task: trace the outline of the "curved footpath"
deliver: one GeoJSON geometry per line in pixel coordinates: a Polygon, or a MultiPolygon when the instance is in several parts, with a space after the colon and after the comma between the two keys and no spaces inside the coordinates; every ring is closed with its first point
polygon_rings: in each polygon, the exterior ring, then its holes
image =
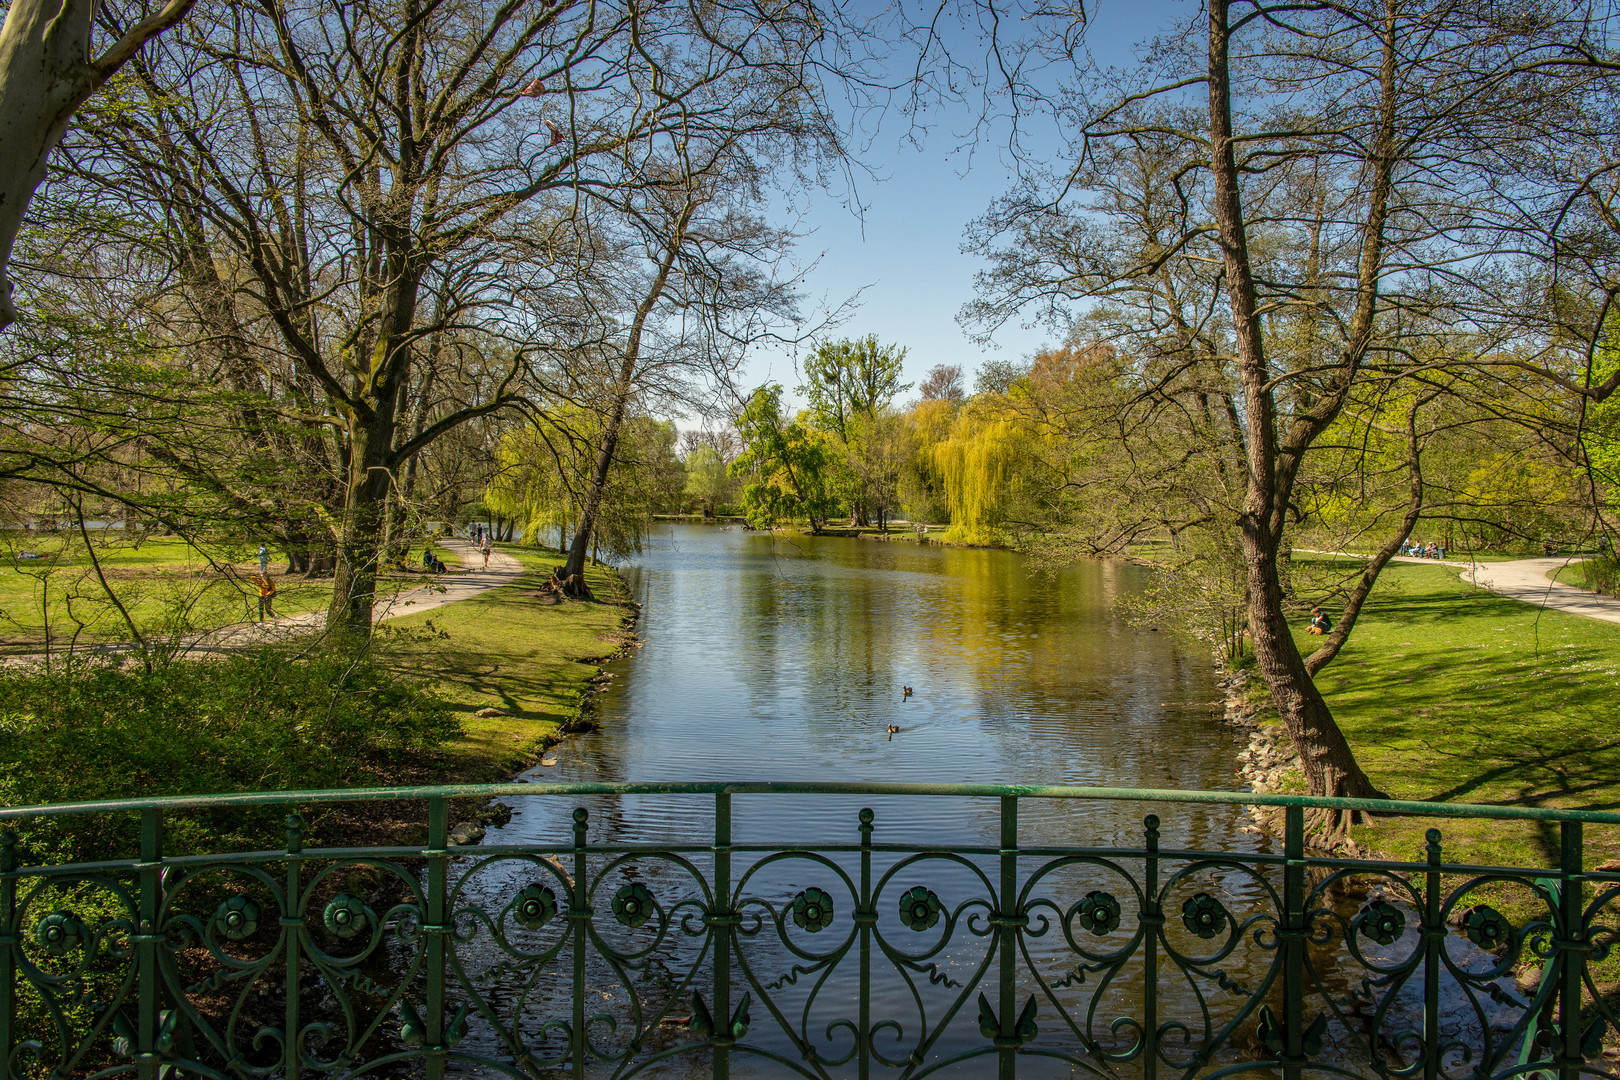
{"type": "MultiPolygon", "coordinates": [[[[376,622],[429,610],[466,599],[489,589],[512,583],[524,570],[518,560],[496,548],[491,552],[488,570],[481,569],[482,555],[469,540],[450,538],[437,541],[439,545],[456,553],[468,569],[446,573],[418,587],[402,590],[378,602],[374,614],[376,622]]],[[[284,617],[267,624],[246,623],[231,625],[203,636],[195,645],[203,648],[232,647],[263,640],[293,636],[322,628],[325,621],[325,611],[314,611],[295,616],[284,617]]]]}
{"type": "MultiPolygon", "coordinates": [[[[1549,557],[1490,563],[1465,563],[1446,561],[1444,565],[1460,568],[1463,579],[1477,586],[1535,606],[1620,624],[1620,598],[1607,597],[1553,581],[1549,575],[1578,560],[1570,557],[1549,557]]],[[[1436,560],[1401,558],[1405,562],[1432,562],[1436,560]]]]}
{"type": "MultiPolygon", "coordinates": [[[[401,590],[377,602],[373,621],[396,618],[454,603],[516,580],[523,571],[520,561],[496,548],[491,554],[488,569],[457,570],[431,579],[421,585],[401,590]]],[[[324,629],[326,612],[320,610],[278,618],[266,624],[245,621],[200,634],[186,642],[180,653],[205,654],[296,637],[324,629]]],[[[468,539],[444,539],[437,543],[457,553],[466,567],[481,566],[481,554],[468,539]]],[[[76,651],[82,654],[103,654],[127,652],[134,646],[129,641],[81,646],[76,651]]],[[[0,657],[0,665],[23,665],[43,660],[42,652],[0,657]]]]}
{"type": "MultiPolygon", "coordinates": [[[[1548,557],[1488,563],[1470,562],[1403,556],[1394,556],[1392,562],[1445,566],[1460,570],[1462,579],[1476,586],[1534,606],[1620,624],[1620,598],[1607,597],[1553,581],[1549,575],[1581,560],[1574,557],[1548,557]]],[[[1345,552],[1300,548],[1304,552],[1363,559],[1369,556],[1345,552]]]]}

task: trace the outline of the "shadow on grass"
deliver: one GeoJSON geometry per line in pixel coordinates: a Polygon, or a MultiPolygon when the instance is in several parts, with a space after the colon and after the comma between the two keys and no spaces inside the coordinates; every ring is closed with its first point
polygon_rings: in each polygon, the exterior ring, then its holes
{"type": "MultiPolygon", "coordinates": [[[[1433,573],[1412,576],[1380,600],[1340,661],[1323,672],[1318,680],[1369,774],[1400,796],[1419,801],[1601,810],[1620,808],[1620,706],[1613,689],[1617,637],[1610,628],[1477,590],[1461,581],[1433,573]]],[[[1560,846],[1556,822],[1464,828],[1459,824],[1445,830],[1500,856],[1518,844],[1555,866],[1560,846]]]]}
{"type": "Polygon", "coordinates": [[[559,722],[571,718],[579,698],[596,674],[595,664],[617,648],[611,631],[619,625],[625,603],[621,597],[607,598],[607,582],[591,582],[603,598],[595,602],[542,603],[538,593],[549,577],[549,568],[529,570],[505,586],[438,610],[406,631],[412,635],[387,649],[392,663],[434,683],[464,718],[489,705],[518,718],[559,722]]]}

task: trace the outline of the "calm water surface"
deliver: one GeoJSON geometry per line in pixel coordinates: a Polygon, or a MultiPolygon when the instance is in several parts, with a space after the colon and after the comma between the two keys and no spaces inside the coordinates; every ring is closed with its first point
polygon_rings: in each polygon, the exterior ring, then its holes
{"type": "MultiPolygon", "coordinates": [[[[712,525],[663,528],[625,574],[643,609],[641,650],[611,668],[617,678],[597,702],[600,731],[557,748],[558,766],[533,771],[531,781],[761,780],[987,782],[1233,789],[1236,735],[1214,718],[1215,689],[1207,653],[1181,645],[1171,634],[1130,628],[1113,613],[1114,601],[1140,587],[1143,571],[1123,562],[1087,562],[1047,575],[1015,553],[890,542],[762,534],[712,525]]],[[[1139,833],[1143,807],[1069,807],[1054,813],[1026,807],[1026,841],[1105,843],[1139,833]]],[[[988,805],[945,806],[945,800],[913,799],[875,807],[889,828],[947,834],[984,818],[988,805]]],[[[709,816],[708,805],[662,799],[615,805],[637,840],[678,835],[709,816]]],[[[738,828],[783,837],[802,825],[803,804],[781,799],[738,798],[738,828]]],[[[1176,811],[1189,841],[1220,847],[1240,842],[1230,811],[1176,811]]],[[[551,832],[556,812],[525,808],[507,831],[513,839],[551,832]]]]}
{"type": "MultiPolygon", "coordinates": [[[[1163,633],[1133,629],[1114,615],[1115,601],[1141,587],[1142,571],[1124,563],[1088,562],[1048,575],[1013,553],[888,542],[759,534],[711,525],[661,529],[626,575],[643,609],[641,650],[610,667],[616,677],[598,702],[599,732],[567,740],[529,781],[878,781],[1030,783],[1162,788],[1234,788],[1237,736],[1214,718],[1216,691],[1207,654],[1163,633]]],[[[701,921],[684,928],[675,905],[698,896],[711,872],[712,797],[639,796],[517,800],[512,823],[490,832],[485,844],[567,845],[576,804],[590,810],[590,844],[694,845],[684,861],[653,856],[592,857],[594,927],[604,936],[588,960],[589,999],[616,1022],[591,1029],[606,1055],[653,1053],[686,1037],[684,1026],[657,1021],[691,1013],[690,994],[712,979],[701,921]],[[615,889],[639,882],[672,912],[665,926],[620,931],[606,911],[615,889]],[[604,945],[626,959],[602,958],[604,945]]],[[[849,854],[772,860],[741,850],[735,857],[745,913],[736,996],[754,994],[749,1042],[798,1061],[799,1046],[814,1045],[827,1061],[849,1051],[856,982],[854,954],[819,969],[802,952],[852,940],[857,858],[849,854]],[[768,921],[809,886],[830,893],[835,921],[817,937],[768,921]]],[[[996,874],[994,855],[906,862],[902,852],[877,856],[879,935],[918,961],[886,953],[871,981],[872,1014],[896,1025],[874,1034],[876,1049],[900,1062],[914,1051],[933,1061],[983,1044],[972,1003],[979,967],[989,959],[984,898],[996,874]],[[901,925],[898,895],[922,885],[962,919],[920,934],[901,925]],[[938,1036],[920,1051],[916,1040],[941,1023],[938,1036]]],[[[996,799],[755,796],[733,798],[734,843],[774,849],[858,843],[857,814],[864,804],[876,812],[875,844],[996,847],[999,825],[996,799]]],[[[1141,847],[1145,813],[1161,814],[1165,848],[1250,849],[1255,845],[1233,808],[1021,800],[1018,839],[1023,846],[1141,847]]],[[[1130,1032],[1108,1033],[1108,1018],[1139,1012],[1142,985],[1133,969],[1102,981],[1080,972],[1057,926],[1029,937],[1021,986],[1037,971],[1061,992],[1081,1025],[1094,998],[1104,1041],[1129,1045],[1130,1032]]],[[[524,1045],[560,1046],[545,1018],[568,1015],[554,975],[502,966],[491,952],[492,1001],[518,1024],[524,1045]]],[[[1101,863],[1062,865],[1035,892],[1065,908],[1094,888],[1109,889],[1133,910],[1135,862],[1120,870],[1101,863]]],[[[564,882],[535,864],[496,857],[468,868],[460,889],[497,909],[529,881],[564,882]]],[[[1259,897],[1260,883],[1237,868],[1215,865],[1181,890],[1214,889],[1237,911],[1259,897]]],[[[1161,992],[1165,1005],[1201,1017],[1203,991],[1188,981],[1161,992]]],[[[705,1057],[660,1062],[648,1076],[708,1075],[705,1057]]],[[[737,1056],[733,1076],[785,1075],[765,1058],[737,1056]]],[[[1227,962],[1231,971],[1264,970],[1271,954],[1246,947],[1227,962]]],[[[563,950],[561,920],[535,939],[563,950]]],[[[1046,1017],[1048,1037],[1072,1043],[1054,1014],[1046,1017]]],[[[977,1059],[947,1074],[984,1075],[977,1059]]],[[[1217,1014],[1234,1006],[1213,986],[1217,1014]]],[[[470,1040],[500,1055],[477,1031],[470,1040]]]]}

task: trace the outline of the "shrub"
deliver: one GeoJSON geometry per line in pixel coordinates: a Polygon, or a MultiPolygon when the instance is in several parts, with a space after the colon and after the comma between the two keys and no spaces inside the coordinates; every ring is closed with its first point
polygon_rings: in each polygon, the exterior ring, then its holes
{"type": "Polygon", "coordinates": [[[1605,595],[1620,596],[1620,556],[1605,551],[1585,562],[1581,567],[1587,587],[1605,595]]]}
{"type": "MultiPolygon", "coordinates": [[[[458,722],[442,701],[426,690],[412,685],[367,655],[329,646],[297,654],[273,647],[225,658],[169,662],[149,673],[114,661],[85,664],[50,672],[30,668],[0,672],[0,797],[9,805],[247,791],[361,786],[388,780],[390,771],[410,758],[435,755],[458,731],[458,722]]],[[[31,858],[79,859],[128,854],[137,828],[133,814],[30,823],[21,836],[31,858]]],[[[176,854],[280,837],[281,812],[223,811],[167,816],[166,848],[176,854]]]]}

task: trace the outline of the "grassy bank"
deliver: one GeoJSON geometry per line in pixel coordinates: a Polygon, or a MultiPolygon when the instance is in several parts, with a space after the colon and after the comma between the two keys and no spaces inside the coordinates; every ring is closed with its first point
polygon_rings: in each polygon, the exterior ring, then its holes
{"type": "MultiPolygon", "coordinates": [[[[363,786],[398,782],[422,761],[436,759],[459,731],[453,713],[437,696],[369,655],[328,641],[309,643],[263,647],[224,657],[162,663],[149,672],[136,665],[104,660],[47,669],[36,665],[0,669],[0,799],[10,805],[249,791],[363,786]]],[[[169,814],[166,845],[174,853],[280,845],[283,810],[169,814]]],[[[25,847],[36,857],[79,860],[129,850],[138,825],[131,814],[19,824],[25,847]]]]}
{"type": "MultiPolygon", "coordinates": [[[[1367,773],[1393,797],[1413,800],[1565,808],[1616,809],[1620,766],[1620,626],[1536,608],[1462,583],[1454,568],[1396,563],[1386,568],[1345,650],[1317,679],[1367,773]]],[[[1440,823],[1449,859],[1483,864],[1532,865],[1558,857],[1556,828],[1511,823],[1450,821],[1440,823]]],[[[1381,819],[1357,833],[1361,842],[1400,858],[1418,858],[1430,820],[1381,819]]],[[[1587,827],[1588,867],[1620,856],[1620,829],[1587,827]]]]}
{"type": "MultiPolygon", "coordinates": [[[[592,567],[587,578],[603,603],[563,602],[540,590],[556,557],[519,550],[526,572],[514,583],[447,606],[384,624],[368,645],[309,638],[229,655],[160,662],[152,673],[116,659],[82,660],[45,669],[37,664],[0,669],[0,799],[10,805],[133,797],[382,785],[500,781],[527,765],[560,730],[578,721],[600,670],[594,662],[625,648],[634,614],[618,576],[608,567],[592,567]],[[507,715],[479,717],[489,707],[507,715]]],[[[170,825],[175,852],[281,843],[281,811],[178,816],[170,825]]],[[[312,832],[324,841],[407,842],[420,828],[420,807],[348,804],[324,811],[311,820],[312,832]]],[[[128,847],[133,819],[109,822],[83,821],[67,832],[51,826],[29,830],[28,845],[66,859],[128,847]]],[[[455,821],[480,820],[478,805],[453,807],[455,821]]]]}
{"type": "Polygon", "coordinates": [[[621,579],[609,566],[589,566],[585,576],[599,603],[560,601],[541,590],[560,555],[517,547],[502,549],[523,563],[524,572],[514,583],[439,609],[390,621],[380,651],[391,665],[434,688],[461,720],[462,736],[447,746],[435,775],[447,781],[485,782],[505,779],[534,760],[537,753],[577,718],[599,672],[598,662],[621,651],[632,639],[633,609],[621,579]],[[507,715],[481,718],[476,712],[492,708],[507,715]]]}

